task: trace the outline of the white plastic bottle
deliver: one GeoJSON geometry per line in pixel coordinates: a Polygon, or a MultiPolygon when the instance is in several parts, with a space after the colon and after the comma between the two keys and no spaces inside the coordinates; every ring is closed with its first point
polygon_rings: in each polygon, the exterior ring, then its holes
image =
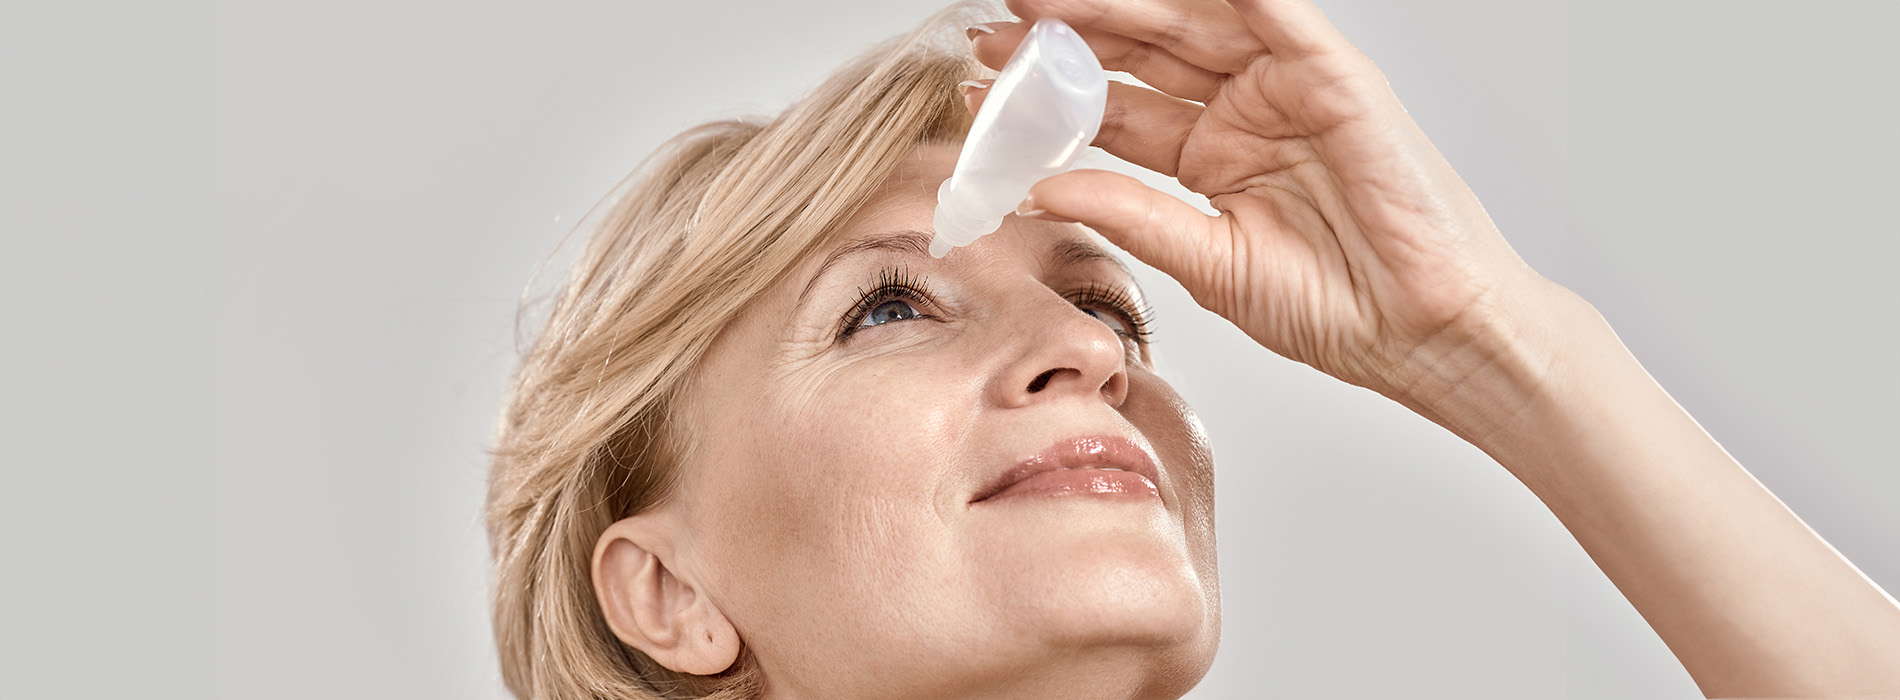
{"type": "Polygon", "coordinates": [[[939,189],[930,254],[940,259],[954,247],[967,245],[1000,227],[1002,219],[1013,211],[1036,182],[1069,169],[1098,134],[1107,96],[1107,79],[1095,55],[1077,33],[1060,19],[1044,18],[1036,22],[990,88],[965,141],[952,176],[939,189]]]}

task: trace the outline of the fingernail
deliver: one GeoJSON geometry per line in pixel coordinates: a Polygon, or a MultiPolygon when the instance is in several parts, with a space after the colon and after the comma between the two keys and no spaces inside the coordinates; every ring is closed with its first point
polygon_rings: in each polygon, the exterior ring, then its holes
{"type": "Polygon", "coordinates": [[[1040,216],[1046,212],[1042,209],[1036,206],[1033,200],[1033,196],[1028,196],[1021,202],[1015,210],[1016,215],[1023,218],[1032,218],[1040,216]]]}
{"type": "Polygon", "coordinates": [[[986,24],[977,24],[966,29],[966,36],[971,40],[976,39],[979,34],[994,34],[996,29],[986,24]]]}
{"type": "Polygon", "coordinates": [[[975,90],[988,89],[994,81],[986,78],[980,80],[967,80],[959,83],[958,86],[961,90],[966,95],[975,90]]]}

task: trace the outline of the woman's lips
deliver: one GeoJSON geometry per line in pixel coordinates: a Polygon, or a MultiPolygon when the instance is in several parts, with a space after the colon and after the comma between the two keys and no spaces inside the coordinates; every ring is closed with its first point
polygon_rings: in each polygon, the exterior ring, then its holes
{"type": "Polygon", "coordinates": [[[985,502],[996,502],[1010,499],[1040,496],[1062,496],[1083,495],[1140,499],[1158,498],[1159,494],[1157,488],[1151,480],[1133,472],[1085,467],[1041,472],[1010,485],[998,492],[981,500],[985,502]]]}
{"type": "Polygon", "coordinates": [[[1158,499],[1158,469],[1145,450],[1125,438],[1109,436],[1090,436],[1059,441],[1001,474],[973,498],[972,503],[1030,497],[1091,496],[1137,500],[1158,499]]]}

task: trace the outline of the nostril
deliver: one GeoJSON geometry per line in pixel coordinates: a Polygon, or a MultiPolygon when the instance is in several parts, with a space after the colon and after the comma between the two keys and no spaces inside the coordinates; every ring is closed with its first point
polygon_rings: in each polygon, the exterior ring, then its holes
{"type": "Polygon", "coordinates": [[[1037,393],[1046,388],[1049,382],[1057,372],[1058,370],[1053,369],[1044,372],[1034,378],[1027,388],[1028,393],[1037,393]]]}

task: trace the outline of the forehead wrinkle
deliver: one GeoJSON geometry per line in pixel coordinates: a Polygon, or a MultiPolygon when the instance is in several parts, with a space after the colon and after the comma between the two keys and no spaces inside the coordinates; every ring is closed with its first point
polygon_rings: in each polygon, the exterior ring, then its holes
{"type": "Polygon", "coordinates": [[[800,294],[794,308],[802,307],[817,282],[825,276],[828,271],[845,258],[864,253],[879,251],[893,251],[927,256],[932,234],[913,229],[903,229],[860,238],[838,248],[828,255],[809,279],[800,294]]]}

